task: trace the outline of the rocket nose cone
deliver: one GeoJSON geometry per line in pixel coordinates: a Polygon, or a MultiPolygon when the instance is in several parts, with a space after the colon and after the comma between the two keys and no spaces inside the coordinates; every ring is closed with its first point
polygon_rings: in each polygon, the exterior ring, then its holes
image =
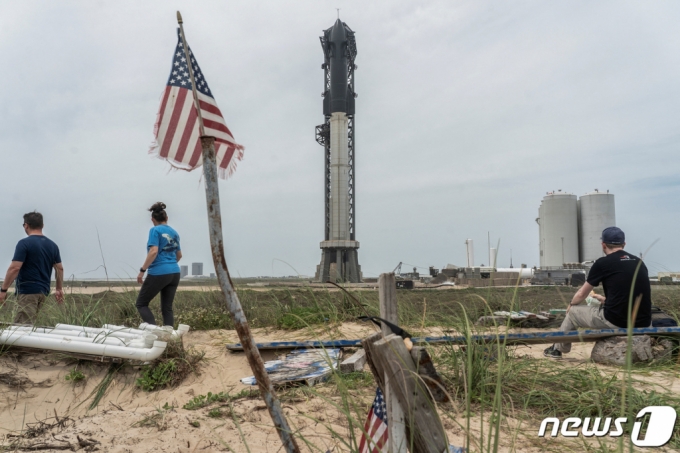
{"type": "Polygon", "coordinates": [[[333,26],[331,32],[331,41],[346,41],[346,36],[345,29],[344,25],[340,19],[337,19],[336,23],[333,26]]]}

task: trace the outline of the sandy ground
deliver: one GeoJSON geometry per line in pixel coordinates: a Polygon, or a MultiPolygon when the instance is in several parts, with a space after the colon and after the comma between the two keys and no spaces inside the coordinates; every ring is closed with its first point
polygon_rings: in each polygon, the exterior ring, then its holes
{"type": "MultiPolygon", "coordinates": [[[[78,445],[78,436],[86,442],[91,439],[97,442],[98,451],[127,453],[152,451],[173,452],[231,451],[235,453],[281,451],[280,443],[263,402],[256,398],[236,401],[233,406],[234,417],[210,418],[207,413],[216,406],[192,411],[181,408],[195,396],[211,392],[230,391],[234,393],[247,388],[238,381],[251,373],[243,353],[228,353],[223,344],[238,341],[234,331],[210,331],[206,332],[188,332],[184,344],[205,351],[206,357],[199,374],[191,376],[177,388],[148,393],[140,391],[134,384],[138,372],[134,368],[119,372],[97,408],[88,411],[93,391],[106,373],[107,365],[81,362],[78,369],[88,376],[84,383],[74,385],[63,378],[75,365],[44,354],[24,353],[20,354],[8,353],[0,356],[0,376],[6,373],[28,380],[20,387],[9,385],[0,378],[0,434],[3,446],[17,441],[16,434],[41,420],[54,424],[56,415],[65,425],[60,428],[54,428],[33,439],[19,439],[26,444],[45,442],[57,445],[78,445]]],[[[343,442],[349,439],[347,419],[332,405],[339,397],[333,394],[332,386],[319,386],[316,396],[304,396],[301,391],[282,400],[284,411],[294,429],[320,450],[335,452],[350,450],[343,442]]],[[[502,422],[507,435],[503,435],[499,452],[519,451],[524,452],[565,451],[556,440],[546,440],[535,437],[539,426],[521,426],[517,420],[505,418],[502,422]]],[[[333,330],[286,332],[285,339],[360,337],[374,331],[369,325],[348,323],[333,330]]],[[[450,415],[442,419],[451,443],[463,446],[466,418],[454,415],[462,410],[462,406],[455,404],[444,410],[450,415]]],[[[359,419],[363,422],[373,396],[371,388],[353,391],[359,419]]],[[[576,345],[567,360],[575,364],[587,361],[593,344],[576,345]]],[[[256,341],[284,340],[282,332],[261,329],[254,332],[256,341]]],[[[660,374],[649,378],[672,391],[680,391],[680,383],[660,374]]],[[[470,420],[470,431],[478,438],[482,425],[488,431],[488,420],[475,417],[470,420]]],[[[541,357],[543,345],[518,348],[517,353],[541,357]]],[[[272,352],[263,352],[263,359],[270,360],[277,356],[272,352]]],[[[431,334],[442,334],[435,329],[431,334]]]]}

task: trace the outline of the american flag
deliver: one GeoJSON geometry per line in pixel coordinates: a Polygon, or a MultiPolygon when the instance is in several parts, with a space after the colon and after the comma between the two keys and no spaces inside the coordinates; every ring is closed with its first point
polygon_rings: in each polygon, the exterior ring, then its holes
{"type": "Polygon", "coordinates": [[[359,444],[359,453],[377,453],[387,451],[388,431],[387,422],[386,405],[381,389],[377,387],[375,399],[369,412],[359,444]]]}
{"type": "MultiPolygon", "coordinates": [[[[202,165],[202,151],[198,120],[192,92],[192,86],[186,58],[178,28],[178,41],[173,58],[171,72],[162,99],[154,129],[155,141],[150,152],[169,162],[174,168],[190,171],[202,165]]],[[[191,63],[198,92],[198,98],[206,136],[215,136],[215,150],[219,177],[226,178],[234,172],[237,160],[241,160],[243,156],[243,147],[235,142],[233,136],[228,128],[194,56],[189,47],[191,63]]]]}

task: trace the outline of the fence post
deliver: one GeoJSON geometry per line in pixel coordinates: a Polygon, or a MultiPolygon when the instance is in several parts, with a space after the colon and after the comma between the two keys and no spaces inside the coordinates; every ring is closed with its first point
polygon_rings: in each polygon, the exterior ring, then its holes
{"type": "MultiPolygon", "coordinates": [[[[387,407],[389,436],[388,434],[389,450],[390,453],[406,453],[407,449],[407,442],[405,432],[405,423],[403,410],[396,396],[387,376],[385,376],[385,399],[387,407]]],[[[379,286],[380,317],[398,326],[399,324],[396,290],[396,281],[394,273],[384,273],[379,276],[378,282],[379,286]]],[[[387,326],[382,325],[382,330],[383,336],[386,337],[392,333],[387,326]]]]}

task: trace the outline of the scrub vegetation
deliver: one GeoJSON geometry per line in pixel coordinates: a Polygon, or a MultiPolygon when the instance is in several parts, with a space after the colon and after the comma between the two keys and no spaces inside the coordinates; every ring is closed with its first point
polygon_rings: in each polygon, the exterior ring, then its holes
{"type": "MultiPolygon", "coordinates": [[[[473,322],[480,316],[499,310],[523,310],[535,312],[552,308],[565,308],[575,289],[562,287],[533,287],[507,288],[474,288],[442,291],[431,289],[423,289],[412,291],[397,291],[401,326],[407,327],[452,326],[465,316],[473,322]]],[[[246,289],[238,289],[240,300],[251,327],[269,327],[281,329],[299,329],[305,327],[356,321],[357,316],[368,315],[379,316],[378,292],[371,290],[350,291],[351,296],[343,292],[298,288],[261,291],[246,289]]],[[[98,327],[104,324],[135,326],[142,322],[135,307],[137,291],[132,290],[125,292],[105,291],[92,295],[66,294],[64,305],[57,305],[53,297],[49,297],[39,315],[36,325],[51,326],[59,323],[98,327]]],[[[234,329],[222,294],[217,291],[177,291],[174,304],[175,323],[189,324],[193,330],[234,329]]],[[[680,286],[660,286],[653,288],[653,303],[676,317],[680,315],[680,286]]],[[[8,303],[0,309],[0,322],[12,322],[15,296],[10,296],[8,303]]],[[[160,303],[157,297],[149,306],[155,313],[160,314],[160,303]]]]}
{"type": "MultiPolygon", "coordinates": [[[[480,346],[470,343],[463,347],[444,345],[428,348],[452,401],[437,406],[445,428],[450,432],[465,433],[465,446],[471,452],[522,451],[529,446],[541,451],[633,452],[628,439],[636,413],[645,406],[670,405],[680,411],[680,396],[670,391],[668,383],[680,376],[680,363],[676,356],[649,364],[618,367],[548,360],[523,355],[526,349],[500,345],[480,346]],[[547,417],[615,417],[627,416],[626,435],[619,438],[579,438],[541,439],[536,434],[541,421],[547,417]]],[[[430,326],[467,335],[478,333],[473,321],[498,309],[537,311],[566,307],[574,289],[561,287],[528,287],[398,291],[400,324],[415,336],[430,326]]],[[[251,326],[285,330],[312,327],[318,332],[342,322],[355,321],[359,315],[379,315],[377,291],[361,290],[346,292],[299,288],[266,290],[239,289],[240,299],[251,326]]],[[[305,405],[305,419],[325,427],[337,442],[338,451],[357,451],[367,411],[375,392],[375,383],[370,373],[359,372],[345,375],[335,374],[326,383],[313,387],[290,387],[278,390],[282,406],[305,405]]],[[[51,297],[40,314],[39,326],[63,323],[97,326],[107,323],[132,326],[141,322],[134,306],[136,291],[123,292],[104,292],[90,296],[67,294],[65,304],[58,307],[51,297]]],[[[235,424],[241,434],[241,424],[252,422],[253,404],[260,404],[257,391],[234,392],[218,388],[206,394],[190,397],[177,403],[182,409],[162,407],[138,425],[165,428],[165,414],[175,410],[191,410],[190,425],[198,428],[201,420],[219,419],[235,424]]],[[[186,376],[200,369],[201,353],[185,349],[177,341],[162,358],[142,368],[135,382],[142,390],[154,392],[179,385],[186,376]]],[[[178,291],[174,306],[176,322],[189,324],[193,330],[233,329],[220,292],[178,291]]],[[[652,295],[653,303],[677,318],[680,313],[680,286],[655,287],[652,295]]],[[[94,392],[97,396],[90,407],[95,408],[108,384],[120,367],[112,364],[109,372],[94,392]]],[[[666,448],[680,450],[680,422],[676,422],[675,434],[666,448]]],[[[298,442],[314,450],[325,448],[299,433],[298,442]]],[[[12,302],[0,310],[0,322],[11,320],[12,302]]],[[[159,301],[155,299],[149,307],[159,313],[159,301]]],[[[223,439],[225,445],[234,439],[223,439]]]]}

